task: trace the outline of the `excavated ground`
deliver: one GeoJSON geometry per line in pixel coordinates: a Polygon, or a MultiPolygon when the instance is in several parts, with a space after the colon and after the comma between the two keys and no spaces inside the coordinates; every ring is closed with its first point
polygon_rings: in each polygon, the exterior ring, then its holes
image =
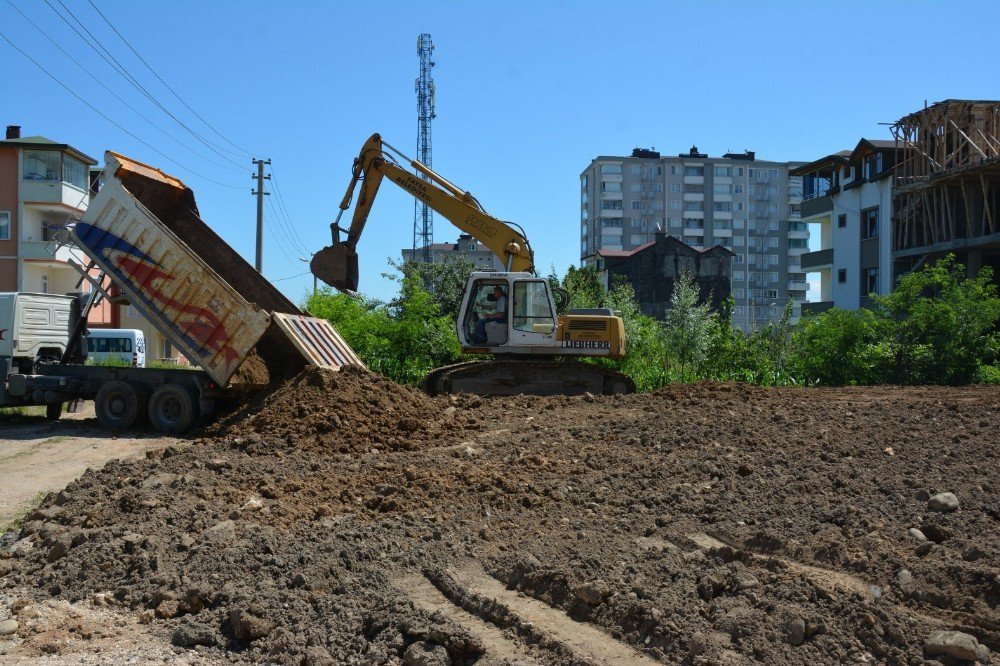
{"type": "MultiPolygon", "coordinates": [[[[1000,468],[996,443],[1000,406],[996,388],[767,389],[710,383],[672,387],[647,395],[569,398],[433,399],[370,374],[305,373],[185,449],[154,451],[144,460],[108,464],[51,496],[30,517],[0,563],[1,587],[72,602],[96,598],[130,614],[176,645],[176,656],[254,663],[770,663],[959,663],[962,656],[986,661],[1000,646],[1000,468]],[[928,499],[939,492],[955,493],[960,509],[931,511],[928,499]],[[960,631],[976,639],[942,649],[939,631],[960,631]]],[[[29,639],[18,654],[31,656],[29,639]]]]}

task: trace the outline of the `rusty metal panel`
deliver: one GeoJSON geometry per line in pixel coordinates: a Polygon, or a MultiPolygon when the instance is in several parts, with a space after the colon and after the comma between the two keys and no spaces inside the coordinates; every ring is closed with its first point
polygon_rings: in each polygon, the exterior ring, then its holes
{"type": "Polygon", "coordinates": [[[247,301],[206,264],[191,247],[175,235],[148,209],[141,204],[114,175],[119,163],[113,154],[108,152],[104,186],[71,232],[74,241],[123,291],[131,304],[183,353],[199,365],[221,386],[226,386],[230,378],[268,328],[270,315],[247,301]]]}
{"type": "Polygon", "coordinates": [[[310,316],[273,313],[274,321],[308,361],[311,365],[334,370],[338,370],[347,365],[365,367],[361,360],[328,321],[310,316]]]}

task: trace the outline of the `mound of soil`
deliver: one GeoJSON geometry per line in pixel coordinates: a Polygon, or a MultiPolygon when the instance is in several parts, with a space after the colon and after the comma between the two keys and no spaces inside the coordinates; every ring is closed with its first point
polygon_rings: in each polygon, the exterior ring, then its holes
{"type": "Polygon", "coordinates": [[[171,449],[88,473],[29,515],[9,560],[0,559],[5,584],[72,601],[101,593],[180,646],[237,663],[470,663],[516,652],[540,663],[580,663],[589,654],[621,654],[621,646],[666,663],[921,663],[930,658],[949,665],[970,654],[984,663],[1000,645],[1000,511],[996,502],[1000,474],[993,434],[1000,422],[995,389],[769,389],[712,383],[672,387],[645,396],[433,399],[365,372],[306,372],[220,431],[182,451],[171,449]],[[560,639],[567,629],[525,599],[601,631],[587,646],[560,639]],[[487,574],[515,592],[506,602],[481,578],[487,574]],[[941,632],[960,632],[966,637],[943,639],[941,632]],[[953,492],[959,508],[939,497],[953,492]]]}

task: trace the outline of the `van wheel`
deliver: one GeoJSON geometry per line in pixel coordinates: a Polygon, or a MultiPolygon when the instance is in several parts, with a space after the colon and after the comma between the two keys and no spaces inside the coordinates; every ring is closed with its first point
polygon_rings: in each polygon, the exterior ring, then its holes
{"type": "Polygon", "coordinates": [[[187,430],[198,417],[198,402],[192,392],[176,384],[164,384],[155,390],[149,402],[148,411],[149,420],[154,429],[165,434],[179,434],[187,430]]]}
{"type": "Polygon", "coordinates": [[[63,410],[63,405],[62,401],[57,403],[50,403],[46,404],[46,419],[52,421],[59,420],[63,410]]]}
{"type": "Polygon", "coordinates": [[[139,400],[134,387],[126,382],[115,380],[104,383],[98,391],[95,400],[95,410],[98,421],[107,428],[114,430],[126,430],[133,426],[139,417],[139,400]]]}

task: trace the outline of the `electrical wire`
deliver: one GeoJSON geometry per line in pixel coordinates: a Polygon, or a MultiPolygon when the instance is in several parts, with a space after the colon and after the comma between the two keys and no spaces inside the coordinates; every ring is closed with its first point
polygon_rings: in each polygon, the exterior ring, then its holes
{"type": "Polygon", "coordinates": [[[271,279],[269,280],[271,283],[284,281],[293,279],[301,277],[310,274],[309,271],[305,271],[305,272],[295,275],[279,278],[271,279]]]}
{"type": "MultiPolygon", "coordinates": [[[[268,197],[267,202],[267,206],[270,211],[270,215],[265,217],[273,224],[277,223],[280,228],[281,235],[275,234],[276,240],[287,252],[282,252],[289,261],[294,261],[293,255],[301,254],[295,246],[288,242],[288,237],[287,230],[280,217],[276,212],[274,206],[268,197]]],[[[268,228],[274,232],[274,226],[268,228]]]]}
{"type": "Polygon", "coordinates": [[[79,18],[64,4],[63,0],[56,0],[87,34],[89,38],[84,36],[49,0],[44,0],[51,10],[77,34],[79,38],[83,41],[109,65],[151,102],[204,145],[221,158],[239,168],[244,166],[227,156],[213,143],[204,138],[176,116],[153,96],[138,80],[127,71],[87,28],[79,18]]]}
{"type": "Polygon", "coordinates": [[[158,125],[147,116],[126,101],[89,70],[67,51],[54,39],[10,0],[5,1],[51,43],[57,49],[123,105],[135,113],[153,127],[172,140],[198,157],[215,166],[236,172],[242,173],[245,169],[237,169],[231,166],[217,162],[200,153],[174,136],[158,125]]]}
{"type": "Polygon", "coordinates": [[[275,191],[277,195],[277,201],[279,209],[281,210],[288,225],[291,239],[304,254],[310,254],[308,249],[297,232],[294,224],[289,213],[272,164],[271,171],[271,180],[275,187],[275,191]]]}
{"type": "Polygon", "coordinates": [[[7,43],[78,100],[118,129],[172,163],[192,174],[207,181],[223,187],[240,190],[245,189],[241,186],[230,185],[204,175],[190,168],[170,157],[118,123],[78,94],[60,80],[26,52],[19,47],[4,33],[0,30],[0,38],[4,39],[7,43]]]}
{"type": "Polygon", "coordinates": [[[193,114],[206,126],[222,139],[243,153],[247,156],[253,157],[253,153],[241,147],[230,140],[222,134],[199,114],[183,99],[179,95],[152,67],[128,41],[96,5],[92,0],[88,0],[89,3],[121,40],[165,87],[193,114]]]}
{"type": "Polygon", "coordinates": [[[269,218],[265,211],[264,218],[264,225],[267,229],[273,241],[278,248],[280,253],[290,264],[294,265],[297,261],[291,257],[279,235],[275,233],[273,221],[269,219],[269,218]]]}

